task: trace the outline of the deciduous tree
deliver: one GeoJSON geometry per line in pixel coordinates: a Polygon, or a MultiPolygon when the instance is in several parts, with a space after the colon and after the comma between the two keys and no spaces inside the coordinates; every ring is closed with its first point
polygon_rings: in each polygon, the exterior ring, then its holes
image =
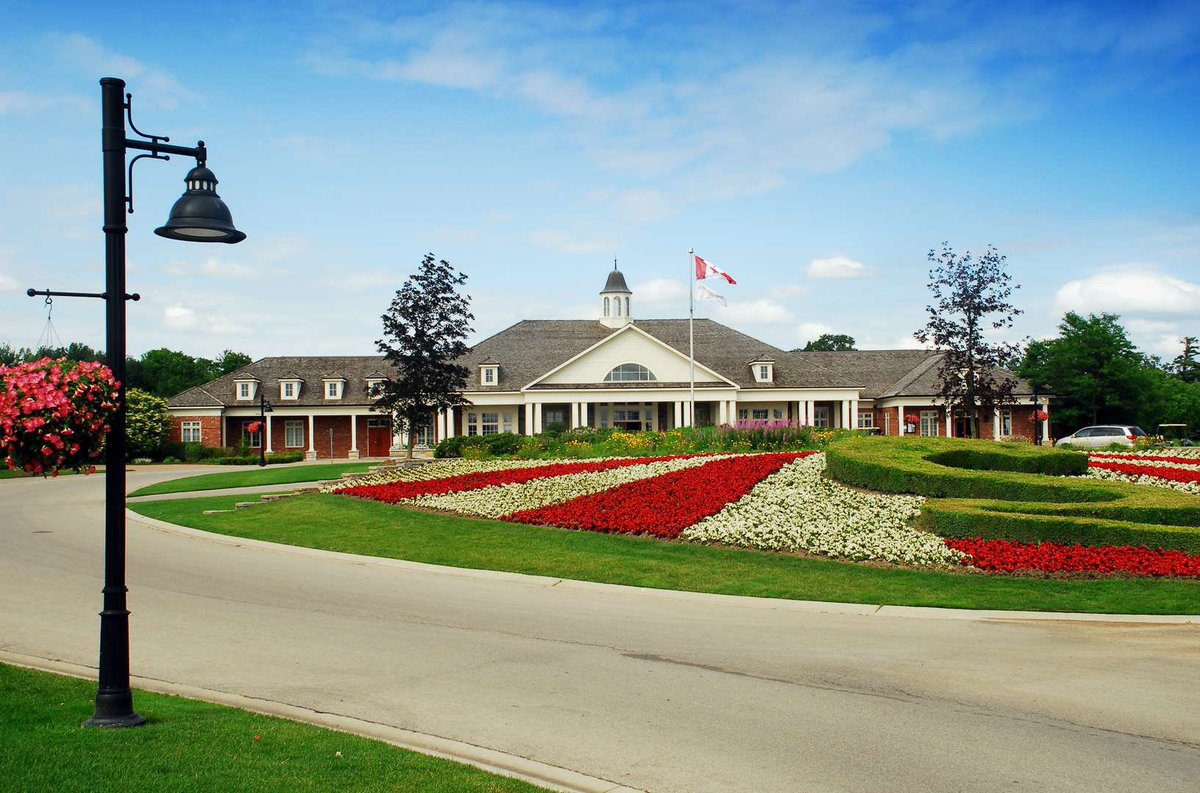
{"type": "Polygon", "coordinates": [[[815,340],[810,341],[803,347],[802,351],[854,351],[856,348],[856,342],[853,337],[845,334],[823,334],[815,340]]]}
{"type": "Polygon", "coordinates": [[[384,385],[372,409],[392,415],[394,424],[405,428],[407,456],[412,457],[415,428],[428,420],[431,412],[467,404],[461,394],[470,372],[456,361],[469,351],[464,339],[473,331],[470,323],[474,318],[469,310],[470,296],[458,293],[467,277],[445,260],[437,260],[432,253],[425,255],[418,271],[410,277],[396,293],[387,311],[382,316],[384,338],[376,342],[377,348],[393,366],[392,376],[384,385]]]}
{"type": "Polygon", "coordinates": [[[950,409],[967,420],[966,433],[977,438],[980,422],[997,408],[1014,403],[1013,392],[1016,382],[1002,367],[1015,356],[1018,348],[1012,343],[988,341],[988,331],[1012,327],[1014,317],[1022,312],[1009,301],[1015,286],[1005,269],[1006,257],[991,246],[977,259],[968,251],[960,256],[944,241],[940,251],[930,250],[927,257],[931,265],[928,285],[934,301],[927,306],[928,320],[925,327],[914,334],[918,341],[944,353],[937,375],[939,393],[950,409]]]}

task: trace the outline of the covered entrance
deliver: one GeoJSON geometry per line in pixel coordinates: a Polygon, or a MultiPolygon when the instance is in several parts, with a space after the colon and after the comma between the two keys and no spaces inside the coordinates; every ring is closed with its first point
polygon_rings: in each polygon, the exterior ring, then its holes
{"type": "Polygon", "coordinates": [[[367,457],[386,457],[390,454],[391,440],[391,432],[390,419],[381,417],[376,417],[367,419],[367,457]]]}

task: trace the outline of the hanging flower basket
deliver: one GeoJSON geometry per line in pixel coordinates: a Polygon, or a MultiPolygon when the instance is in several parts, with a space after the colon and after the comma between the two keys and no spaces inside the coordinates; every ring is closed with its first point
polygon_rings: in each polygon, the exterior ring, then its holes
{"type": "Polygon", "coordinates": [[[254,421],[246,426],[246,430],[248,434],[253,435],[257,434],[262,428],[262,421],[254,421]]]}
{"type": "Polygon", "coordinates": [[[1038,422],[1043,422],[1049,419],[1049,413],[1043,410],[1036,410],[1032,415],[1031,420],[1038,422]]]}
{"type": "Polygon", "coordinates": [[[919,421],[919,416],[916,414],[909,414],[905,416],[905,422],[909,424],[917,424],[919,421]]]}
{"type": "Polygon", "coordinates": [[[44,359],[38,361],[0,368],[0,456],[10,470],[21,470],[31,474],[56,475],[64,469],[91,473],[103,447],[110,420],[117,410],[119,385],[109,368],[99,363],[44,359]]]}

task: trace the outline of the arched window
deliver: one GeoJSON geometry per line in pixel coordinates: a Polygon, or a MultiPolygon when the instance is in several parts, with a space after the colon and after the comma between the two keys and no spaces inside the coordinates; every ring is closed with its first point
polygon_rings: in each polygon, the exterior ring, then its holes
{"type": "Polygon", "coordinates": [[[610,298],[606,297],[605,296],[603,306],[603,313],[605,317],[610,316],[610,298]]]}
{"type": "Polygon", "coordinates": [[[611,370],[604,379],[604,382],[638,382],[655,381],[657,379],[651,371],[642,365],[634,363],[626,363],[618,366],[611,370]]]}
{"type": "Polygon", "coordinates": [[[629,297],[624,298],[625,304],[625,316],[631,316],[630,311],[629,301],[629,297]]]}
{"type": "Polygon", "coordinates": [[[619,297],[614,300],[614,316],[621,316],[621,300],[619,297]]]}

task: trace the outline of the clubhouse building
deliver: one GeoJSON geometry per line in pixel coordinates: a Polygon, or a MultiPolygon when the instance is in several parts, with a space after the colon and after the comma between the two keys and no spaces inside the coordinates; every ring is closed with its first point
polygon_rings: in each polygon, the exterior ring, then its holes
{"type": "MultiPolygon", "coordinates": [[[[688,319],[635,319],[633,296],[621,272],[613,268],[601,293],[596,320],[524,320],[478,343],[460,361],[471,372],[463,395],[470,405],[436,414],[415,430],[417,445],[431,446],[447,436],[504,433],[536,434],[549,428],[610,427],[633,431],[659,431],[685,426],[735,425],[746,421],[791,421],[818,427],[863,429],[889,435],[909,434],[959,436],[968,434],[964,419],[951,415],[935,392],[941,353],[921,350],[881,350],[838,352],[788,352],[711,320],[698,318],[693,325],[694,364],[690,357],[688,319]]],[[[268,357],[170,399],[174,440],[226,447],[265,441],[270,452],[304,452],[308,459],[386,457],[404,448],[404,438],[394,432],[388,416],[371,411],[374,389],[388,379],[389,364],[380,356],[308,357],[268,357]],[[262,404],[269,401],[264,432],[250,436],[245,428],[260,419],[262,404]]],[[[978,429],[981,438],[1033,438],[1037,406],[1028,382],[1017,380],[1016,405],[997,412],[978,429]]],[[[1048,437],[1048,421],[1042,421],[1041,437],[1048,437]]]]}

